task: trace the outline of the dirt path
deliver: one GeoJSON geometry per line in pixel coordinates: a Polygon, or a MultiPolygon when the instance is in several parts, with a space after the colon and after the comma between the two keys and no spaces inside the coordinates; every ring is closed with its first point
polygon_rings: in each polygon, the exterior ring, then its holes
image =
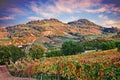
{"type": "Polygon", "coordinates": [[[28,78],[24,78],[14,77],[11,75],[10,74],[5,65],[1,66],[0,67],[0,80],[34,80],[36,79],[28,78]]]}

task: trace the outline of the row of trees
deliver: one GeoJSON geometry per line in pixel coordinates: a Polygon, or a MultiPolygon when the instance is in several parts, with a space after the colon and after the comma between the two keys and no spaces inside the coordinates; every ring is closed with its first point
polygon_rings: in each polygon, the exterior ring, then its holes
{"type": "Polygon", "coordinates": [[[51,57],[62,56],[73,55],[84,52],[86,50],[97,50],[95,51],[100,50],[106,50],[113,49],[117,47],[119,52],[120,50],[120,41],[114,42],[116,41],[109,41],[95,40],[97,41],[92,41],[81,43],[76,42],[72,41],[65,41],[62,45],[61,49],[59,50],[53,50],[49,52],[45,53],[44,48],[41,46],[40,45],[36,45],[32,46],[32,47],[29,52],[29,53],[31,57],[31,58],[35,59],[38,58],[36,59],[43,57],[51,57]]]}
{"type": "Polygon", "coordinates": [[[100,50],[107,50],[111,49],[118,48],[118,51],[120,51],[120,41],[112,41],[98,40],[94,40],[92,41],[91,41],[80,43],[72,41],[67,41],[62,44],[61,52],[65,55],[74,55],[75,54],[84,52],[86,50],[97,50],[95,51],[100,50]]]}

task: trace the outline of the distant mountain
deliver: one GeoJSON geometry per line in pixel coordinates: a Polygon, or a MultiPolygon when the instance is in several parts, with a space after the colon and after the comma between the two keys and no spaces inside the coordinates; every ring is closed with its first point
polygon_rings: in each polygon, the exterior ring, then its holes
{"type": "Polygon", "coordinates": [[[110,27],[112,28],[104,28],[103,31],[105,33],[116,33],[120,32],[120,29],[119,29],[115,27],[110,27]]]}
{"type": "Polygon", "coordinates": [[[102,34],[102,31],[103,27],[92,22],[86,19],[80,19],[76,21],[68,22],[69,26],[70,25],[78,30],[80,30],[78,31],[82,34],[90,35],[89,34],[97,35],[102,34]]]}

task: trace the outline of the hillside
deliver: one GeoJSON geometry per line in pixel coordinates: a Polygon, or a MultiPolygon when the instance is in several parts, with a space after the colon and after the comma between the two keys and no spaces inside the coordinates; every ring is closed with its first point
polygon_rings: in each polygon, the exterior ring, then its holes
{"type": "Polygon", "coordinates": [[[41,43],[39,44],[47,42],[48,43],[54,43],[56,42],[52,40],[52,37],[61,37],[66,36],[69,32],[76,33],[77,33],[77,30],[70,26],[70,25],[63,23],[60,21],[56,19],[51,18],[51,19],[38,20],[36,21],[31,21],[25,24],[21,24],[14,26],[7,27],[6,29],[9,33],[8,39],[9,37],[11,40],[11,41],[7,43],[13,43],[15,44],[20,43],[21,41],[21,44],[25,42],[22,42],[24,40],[26,40],[26,44],[30,43],[31,42],[27,42],[29,38],[24,38],[33,35],[37,40],[37,42],[41,43]],[[19,42],[19,39],[24,39],[20,41],[19,42]],[[18,39],[18,40],[14,40],[14,39],[18,39]],[[16,43],[14,42],[16,41],[16,43]]]}
{"type": "MultiPolygon", "coordinates": [[[[101,37],[101,38],[109,36],[108,34],[103,34],[103,31],[105,28],[94,23],[86,19],[80,19],[76,21],[70,22],[67,24],[60,21],[56,19],[52,18],[51,19],[47,19],[31,21],[25,24],[21,24],[13,26],[6,27],[1,27],[0,30],[0,39],[3,39],[0,42],[3,45],[10,45],[12,44],[18,46],[24,45],[37,44],[41,44],[47,47],[47,45],[49,45],[54,46],[59,48],[63,42],[63,41],[67,40],[71,40],[79,42],[82,41],[99,38],[101,37]],[[3,40],[4,38],[4,42],[3,40]],[[29,40],[30,38],[31,40],[29,40]],[[32,39],[31,38],[32,36],[32,39]]],[[[109,32],[108,30],[106,33],[109,32]]],[[[110,29],[111,31],[113,30],[111,29],[110,29]]]]}
{"type": "Polygon", "coordinates": [[[77,29],[77,31],[78,29],[81,34],[90,35],[90,34],[95,35],[99,35],[105,33],[116,33],[120,31],[120,29],[119,29],[115,27],[108,28],[98,25],[93,22],[90,21],[86,19],[80,19],[75,21],[69,22],[68,23],[68,24],[77,29]]]}
{"type": "Polygon", "coordinates": [[[102,34],[102,31],[103,27],[96,24],[86,19],[80,19],[76,21],[68,22],[69,26],[70,25],[78,30],[80,30],[78,31],[82,34],[88,35],[90,34],[97,35],[102,34]]]}

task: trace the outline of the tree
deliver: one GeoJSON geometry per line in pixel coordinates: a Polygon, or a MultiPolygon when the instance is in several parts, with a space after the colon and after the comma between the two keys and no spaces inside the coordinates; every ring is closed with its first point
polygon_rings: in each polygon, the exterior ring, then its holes
{"type": "Polygon", "coordinates": [[[120,43],[120,40],[116,41],[115,42],[116,47],[118,47],[120,43]]]}
{"type": "Polygon", "coordinates": [[[10,57],[9,50],[7,46],[0,46],[0,64],[2,65],[6,63],[7,61],[9,63],[10,62],[9,57],[10,57]]]}
{"type": "Polygon", "coordinates": [[[11,46],[13,45],[9,46],[0,46],[0,64],[2,64],[2,65],[6,63],[6,62],[9,63],[10,63],[10,61],[14,62],[25,56],[25,53],[19,48],[15,46],[11,46]]]}
{"type": "Polygon", "coordinates": [[[120,44],[118,44],[117,49],[120,53],[120,44]]]}
{"type": "Polygon", "coordinates": [[[29,53],[32,59],[38,59],[42,57],[44,53],[45,49],[44,50],[43,46],[39,45],[35,45],[37,44],[34,45],[30,48],[29,53]]]}
{"type": "Polygon", "coordinates": [[[19,48],[15,46],[8,46],[9,48],[10,59],[13,63],[14,62],[21,58],[25,56],[25,52],[24,52],[19,48]]]}
{"type": "Polygon", "coordinates": [[[107,50],[115,48],[115,43],[111,41],[112,42],[108,41],[105,41],[107,42],[102,42],[100,46],[101,49],[103,50],[107,50]]]}
{"type": "Polygon", "coordinates": [[[77,53],[82,52],[84,51],[83,47],[80,45],[79,44],[79,43],[72,41],[65,41],[62,45],[62,46],[61,50],[64,55],[72,55],[77,53]]]}

